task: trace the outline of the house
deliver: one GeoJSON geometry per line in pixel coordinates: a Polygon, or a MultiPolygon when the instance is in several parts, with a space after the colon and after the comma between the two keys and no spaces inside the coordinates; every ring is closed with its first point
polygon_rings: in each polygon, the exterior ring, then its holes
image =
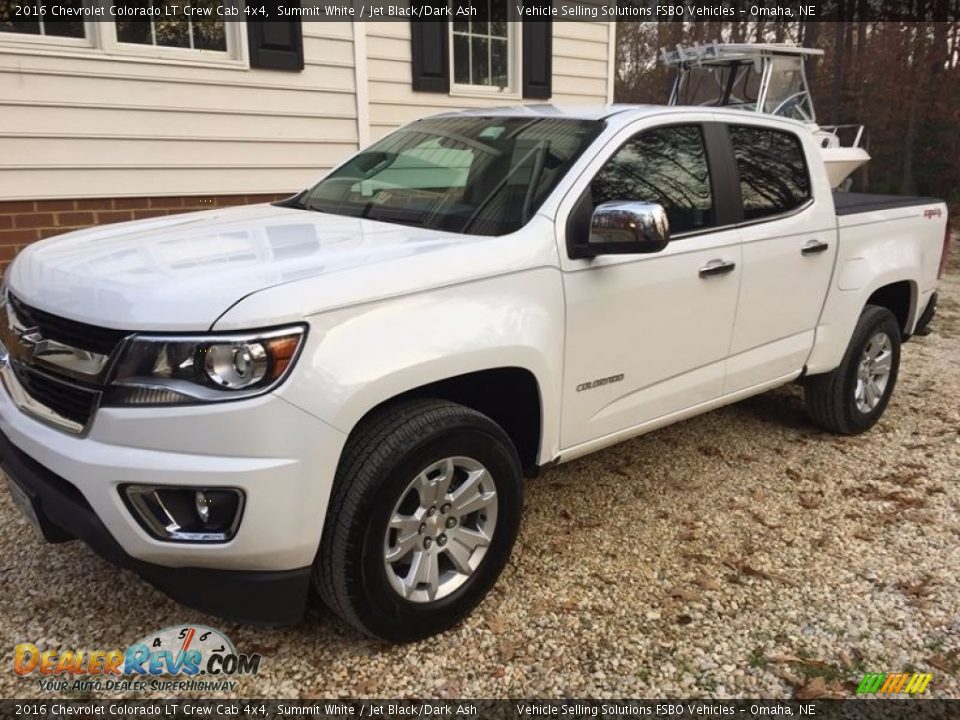
{"type": "MultiPolygon", "coordinates": [[[[244,18],[239,0],[240,19],[127,19],[122,15],[80,19],[0,18],[0,264],[6,265],[25,244],[75,228],[205,208],[278,199],[306,187],[356,150],[417,117],[450,109],[535,102],[592,103],[612,101],[614,22],[580,21],[389,21],[317,20],[301,17],[266,22],[244,18]]],[[[117,12],[143,3],[77,3],[61,4],[117,12]]],[[[489,0],[494,17],[506,17],[508,0],[489,0]]]]}

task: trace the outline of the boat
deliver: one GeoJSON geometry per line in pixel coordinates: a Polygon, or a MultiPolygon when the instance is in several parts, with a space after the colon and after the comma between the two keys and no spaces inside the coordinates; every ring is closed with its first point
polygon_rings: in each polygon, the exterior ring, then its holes
{"type": "Polygon", "coordinates": [[[665,65],[676,70],[668,105],[720,106],[737,108],[748,112],[763,113],[791,118],[808,124],[819,142],[821,154],[832,188],[843,188],[851,174],[870,160],[870,156],[863,144],[864,128],[860,125],[842,125],[822,126],[817,124],[814,106],[804,68],[805,60],[823,55],[823,51],[785,43],[708,43],[661,50],[661,58],[665,65]]]}

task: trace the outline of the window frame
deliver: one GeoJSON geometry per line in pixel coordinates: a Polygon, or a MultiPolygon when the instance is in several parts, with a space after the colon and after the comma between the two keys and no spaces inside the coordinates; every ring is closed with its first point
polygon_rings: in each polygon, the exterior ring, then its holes
{"type": "Polygon", "coordinates": [[[786,128],[775,127],[765,124],[742,123],[726,121],[724,125],[729,144],[729,155],[736,182],[735,186],[740,210],[741,221],[737,223],[737,227],[746,227],[792,217],[804,211],[813,205],[815,199],[813,181],[811,174],[805,145],[801,137],[794,132],[786,128]],[[746,128],[779,133],[790,136],[799,148],[807,181],[809,195],[804,201],[794,208],[758,218],[746,219],[745,210],[741,188],[741,178],[731,131],[732,128],[746,128]]]}
{"type": "MultiPolygon", "coordinates": [[[[517,100],[521,100],[522,40],[521,23],[507,20],[507,62],[508,86],[504,88],[488,86],[458,83],[455,81],[456,73],[454,46],[454,22],[451,18],[447,24],[449,88],[449,95],[455,97],[465,97],[489,99],[494,98],[517,100]]],[[[507,10],[509,14],[509,0],[507,10]]]]}
{"type": "MultiPolygon", "coordinates": [[[[614,137],[602,143],[593,155],[589,165],[578,173],[576,166],[569,171],[577,176],[563,192],[555,210],[557,222],[563,223],[564,230],[565,262],[572,263],[571,267],[576,268],[584,262],[592,262],[576,256],[578,222],[582,204],[595,176],[603,167],[624,145],[645,132],[676,126],[700,126],[705,143],[707,164],[716,211],[716,224],[711,227],[677,234],[671,233],[669,244],[713,233],[731,232],[743,225],[742,208],[739,196],[739,179],[729,138],[726,120],[717,119],[707,110],[697,119],[686,119],[667,122],[657,122],[657,118],[644,118],[620,129],[614,137]],[[640,124],[640,129],[630,129],[640,124]]],[[[617,255],[618,262],[636,262],[643,258],[632,258],[628,255],[617,255]]]]}
{"type": "MultiPolygon", "coordinates": [[[[118,41],[116,19],[103,23],[100,47],[109,54],[136,57],[152,60],[177,60],[206,66],[212,64],[241,65],[247,63],[246,36],[246,23],[224,16],[224,29],[227,49],[223,51],[176,47],[150,44],[127,43],[118,41]]],[[[223,0],[223,7],[241,7],[241,0],[223,0]]]]}
{"type": "MultiPolygon", "coordinates": [[[[83,19],[84,37],[80,38],[57,36],[53,36],[42,34],[21,33],[6,31],[0,31],[0,46],[8,42],[15,46],[19,45],[24,49],[52,50],[61,49],[95,49],[98,36],[97,23],[91,20],[83,19]]],[[[84,7],[91,7],[96,4],[96,0],[84,0],[84,7]]]]}
{"type": "Polygon", "coordinates": [[[727,203],[721,203],[720,197],[725,194],[717,189],[722,188],[725,178],[722,168],[722,152],[717,152],[716,148],[711,149],[715,142],[712,137],[711,126],[716,127],[719,123],[704,121],[676,121],[667,123],[652,125],[636,132],[620,143],[616,147],[604,160],[598,169],[591,176],[583,191],[583,195],[591,189],[594,179],[613,158],[625,147],[637,138],[647,133],[677,127],[694,127],[699,128],[704,148],[704,159],[707,165],[707,172],[716,223],[708,227],[700,228],[678,233],[670,232],[670,243],[707,233],[734,227],[739,224],[734,217],[728,217],[730,208],[727,203]]]}
{"type": "MultiPolygon", "coordinates": [[[[116,31],[116,18],[109,16],[101,21],[84,20],[85,38],[69,38],[22,33],[0,32],[0,53],[10,53],[66,57],[81,57],[129,62],[234,69],[250,69],[246,22],[224,17],[227,51],[216,51],[118,42],[116,31]]],[[[85,0],[87,6],[108,5],[111,0],[85,0]]],[[[224,6],[242,7],[242,0],[224,0],[224,6]]]]}

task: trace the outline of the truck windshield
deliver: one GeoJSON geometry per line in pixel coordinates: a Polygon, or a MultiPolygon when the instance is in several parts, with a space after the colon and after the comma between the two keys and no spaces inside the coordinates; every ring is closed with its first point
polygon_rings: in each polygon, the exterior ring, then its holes
{"type": "Polygon", "coordinates": [[[569,168],[603,128],[602,121],[528,117],[449,117],[422,120],[395,132],[369,147],[292,201],[293,206],[321,212],[475,235],[502,235],[519,229],[532,217],[569,168]]]}

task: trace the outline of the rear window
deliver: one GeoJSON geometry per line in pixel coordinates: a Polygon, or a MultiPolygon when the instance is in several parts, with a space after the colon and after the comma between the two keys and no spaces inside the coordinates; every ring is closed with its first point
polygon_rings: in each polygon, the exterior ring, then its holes
{"type": "Polygon", "coordinates": [[[811,186],[802,146],[798,137],[790,132],[751,126],[731,126],[729,130],[740,178],[740,187],[745,220],[754,220],[779,215],[795,210],[805,204],[811,197],[811,186]]]}

